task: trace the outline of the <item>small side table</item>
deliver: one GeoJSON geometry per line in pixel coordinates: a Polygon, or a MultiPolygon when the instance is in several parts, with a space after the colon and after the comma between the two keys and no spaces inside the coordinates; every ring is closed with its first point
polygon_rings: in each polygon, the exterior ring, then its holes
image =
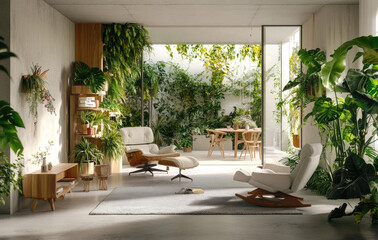
{"type": "Polygon", "coordinates": [[[83,183],[83,191],[85,192],[89,192],[90,188],[90,183],[94,178],[94,176],[92,175],[82,175],[80,176],[83,183]]]}
{"type": "Polygon", "coordinates": [[[106,190],[108,189],[107,182],[108,176],[103,176],[105,177],[98,177],[99,183],[99,190],[106,190]]]}

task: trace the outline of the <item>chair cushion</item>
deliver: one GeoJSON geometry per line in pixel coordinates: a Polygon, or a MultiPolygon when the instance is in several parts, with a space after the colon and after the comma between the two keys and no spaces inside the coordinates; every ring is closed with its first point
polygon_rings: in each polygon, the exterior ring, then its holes
{"type": "Polygon", "coordinates": [[[260,169],[258,170],[253,172],[249,182],[252,185],[263,189],[271,192],[275,192],[279,191],[284,192],[290,192],[291,180],[290,174],[284,173],[277,173],[269,169],[260,169]]]}
{"type": "Polygon", "coordinates": [[[265,163],[263,167],[263,169],[269,169],[275,172],[280,173],[290,173],[290,167],[282,165],[273,164],[269,163],[265,163]]]}
{"type": "Polygon", "coordinates": [[[234,181],[246,182],[250,182],[249,181],[251,177],[251,173],[243,169],[239,169],[241,170],[236,171],[233,178],[234,181]]]}
{"type": "Polygon", "coordinates": [[[126,146],[126,152],[132,152],[138,150],[142,151],[143,154],[156,154],[160,151],[159,150],[156,144],[144,144],[140,145],[130,145],[126,146]]]}
{"type": "Polygon", "coordinates": [[[174,151],[176,147],[175,145],[170,145],[170,146],[162,148],[158,151],[158,154],[162,154],[172,153],[176,152],[174,151]]]}
{"type": "Polygon", "coordinates": [[[308,181],[311,177],[319,164],[320,156],[322,152],[322,146],[319,142],[318,144],[306,144],[302,149],[300,155],[300,161],[296,167],[291,174],[292,182],[292,186],[291,188],[293,192],[299,191],[306,185],[308,181]]]}
{"type": "Polygon", "coordinates": [[[126,127],[120,129],[120,132],[123,140],[126,145],[130,145],[131,144],[135,145],[142,144],[148,144],[153,142],[154,140],[152,129],[148,127],[126,127]]]}
{"type": "Polygon", "coordinates": [[[183,169],[193,168],[198,166],[199,164],[198,160],[196,158],[189,156],[181,156],[177,157],[170,157],[164,158],[161,160],[173,162],[178,168],[183,169]]]}

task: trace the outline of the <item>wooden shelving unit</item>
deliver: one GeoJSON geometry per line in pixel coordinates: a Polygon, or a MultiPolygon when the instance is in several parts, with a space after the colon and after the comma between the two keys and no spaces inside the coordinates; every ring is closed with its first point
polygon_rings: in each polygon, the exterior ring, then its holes
{"type": "Polygon", "coordinates": [[[78,178],[79,174],[78,169],[78,163],[62,163],[52,167],[54,168],[47,172],[42,172],[39,170],[29,174],[23,175],[23,193],[26,198],[33,198],[34,200],[31,209],[33,211],[37,204],[38,200],[48,200],[50,204],[52,212],[55,210],[55,206],[54,201],[59,198],[64,198],[64,195],[72,190],[78,183],[78,178]],[[74,178],[77,180],[74,184],[64,187],[62,191],[57,194],[57,182],[62,179],[67,178],[74,178]]]}
{"type": "Polygon", "coordinates": [[[98,146],[101,144],[101,140],[102,134],[100,133],[102,130],[102,126],[100,125],[97,130],[97,133],[94,135],[83,134],[81,126],[80,113],[82,111],[89,111],[100,112],[104,110],[101,108],[96,108],[78,107],[79,103],[79,97],[93,97],[101,103],[103,99],[103,93],[92,93],[87,86],[72,86],[72,93],[70,96],[70,150],[71,156],[73,156],[73,152],[75,145],[79,143],[82,137],[88,138],[92,143],[98,146]]]}
{"type": "MultiPolygon", "coordinates": [[[[95,67],[103,69],[103,44],[101,34],[102,36],[102,24],[75,24],[75,61],[79,62],[83,62],[87,64],[91,67],[95,67]]],[[[99,146],[101,142],[100,139],[101,135],[92,135],[82,134],[81,129],[81,123],[79,117],[81,111],[92,111],[99,112],[104,110],[100,108],[84,108],[78,106],[78,98],[87,96],[89,97],[93,97],[101,103],[103,98],[106,93],[103,91],[96,93],[92,93],[88,86],[72,86],[71,90],[70,99],[70,150],[71,162],[75,145],[79,142],[82,137],[88,138],[93,143],[99,146]]]]}

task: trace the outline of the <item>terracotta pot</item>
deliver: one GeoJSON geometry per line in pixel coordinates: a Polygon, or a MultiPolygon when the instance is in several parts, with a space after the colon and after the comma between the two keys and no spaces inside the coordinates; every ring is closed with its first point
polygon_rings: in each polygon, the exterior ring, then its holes
{"type": "Polygon", "coordinates": [[[90,135],[95,135],[95,128],[91,127],[90,127],[88,128],[87,129],[87,134],[90,135]]]}
{"type": "Polygon", "coordinates": [[[184,147],[183,150],[185,152],[191,152],[192,150],[192,148],[190,147],[184,147]]]}
{"type": "Polygon", "coordinates": [[[240,129],[239,128],[239,126],[237,125],[233,125],[234,130],[240,129]]]}
{"type": "Polygon", "coordinates": [[[87,134],[88,124],[82,124],[82,134],[85,135],[87,134]]]}
{"type": "Polygon", "coordinates": [[[297,148],[301,147],[300,146],[300,139],[298,134],[293,134],[293,146],[297,148]]]}

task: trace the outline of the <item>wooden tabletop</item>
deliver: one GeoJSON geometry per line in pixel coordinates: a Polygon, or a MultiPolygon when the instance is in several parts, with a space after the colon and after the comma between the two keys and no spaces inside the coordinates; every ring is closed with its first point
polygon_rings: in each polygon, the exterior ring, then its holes
{"type": "Polygon", "coordinates": [[[241,133],[247,131],[260,131],[261,133],[261,129],[250,129],[248,130],[244,129],[240,129],[226,128],[219,128],[214,130],[226,132],[241,133]]]}
{"type": "Polygon", "coordinates": [[[57,174],[65,171],[71,168],[76,165],[78,165],[78,163],[61,163],[52,167],[52,169],[46,172],[41,172],[41,170],[38,170],[31,173],[29,173],[29,175],[40,174],[57,174]]]}

